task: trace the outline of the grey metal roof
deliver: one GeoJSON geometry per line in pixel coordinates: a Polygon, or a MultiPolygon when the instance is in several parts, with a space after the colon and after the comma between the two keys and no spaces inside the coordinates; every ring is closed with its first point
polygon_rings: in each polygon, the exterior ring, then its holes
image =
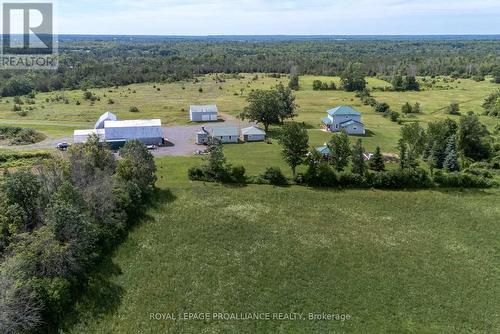
{"type": "Polygon", "coordinates": [[[341,128],[342,127],[346,127],[349,126],[353,124],[357,124],[363,126],[365,125],[361,122],[354,120],[350,120],[340,123],[341,128]]]}
{"type": "Polygon", "coordinates": [[[190,107],[190,112],[193,113],[218,113],[218,109],[216,105],[193,105],[191,106],[190,107]]]}
{"type": "Polygon", "coordinates": [[[253,126],[245,128],[244,127],[241,131],[243,135],[266,135],[266,133],[263,129],[253,126]]]}
{"type": "Polygon", "coordinates": [[[159,119],[140,119],[136,120],[132,120],[110,121],[105,121],[105,128],[118,128],[139,127],[161,127],[161,120],[159,119]]]}
{"type": "Polygon", "coordinates": [[[212,130],[212,134],[214,137],[225,136],[239,136],[239,131],[238,127],[234,126],[227,126],[223,127],[214,127],[212,130]]]}

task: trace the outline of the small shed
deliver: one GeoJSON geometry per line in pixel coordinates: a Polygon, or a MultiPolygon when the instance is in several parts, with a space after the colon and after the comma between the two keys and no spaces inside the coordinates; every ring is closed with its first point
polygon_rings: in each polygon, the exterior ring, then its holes
{"type": "Polygon", "coordinates": [[[239,131],[238,127],[234,126],[227,126],[223,127],[214,127],[212,130],[212,137],[217,139],[221,141],[223,143],[238,143],[239,141],[239,131]]]}
{"type": "Polygon", "coordinates": [[[317,152],[326,157],[330,155],[331,153],[331,151],[329,147],[325,144],[324,146],[318,147],[316,149],[317,152]]]}
{"type": "Polygon", "coordinates": [[[262,129],[255,126],[251,126],[251,127],[244,128],[241,130],[242,134],[243,140],[247,142],[264,141],[266,138],[266,132],[262,129]]]}
{"type": "Polygon", "coordinates": [[[202,126],[202,130],[196,133],[196,144],[199,145],[203,145],[207,143],[209,136],[209,132],[203,127],[202,126]]]}
{"type": "Polygon", "coordinates": [[[193,122],[211,122],[218,121],[218,109],[216,105],[194,105],[190,106],[190,120],[193,122]]]}
{"type": "Polygon", "coordinates": [[[364,135],[365,133],[365,127],[363,123],[355,120],[350,120],[339,124],[340,128],[348,134],[351,135],[364,135]]]}

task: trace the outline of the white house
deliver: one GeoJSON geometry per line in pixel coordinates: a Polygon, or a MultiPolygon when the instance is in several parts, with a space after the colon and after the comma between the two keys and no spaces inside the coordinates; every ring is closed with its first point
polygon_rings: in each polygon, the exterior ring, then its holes
{"type": "Polygon", "coordinates": [[[242,136],[244,141],[248,142],[259,141],[264,141],[266,138],[266,132],[262,129],[255,126],[251,126],[251,127],[244,128],[241,130],[242,136]]]}
{"type": "Polygon", "coordinates": [[[218,109],[216,105],[194,105],[190,106],[190,120],[193,122],[211,122],[218,121],[218,109]]]}
{"type": "Polygon", "coordinates": [[[365,135],[365,126],[361,120],[361,113],[356,110],[350,106],[340,106],[335,108],[328,111],[328,116],[322,120],[323,123],[326,129],[332,132],[337,132],[344,131],[350,135],[365,135]]]}

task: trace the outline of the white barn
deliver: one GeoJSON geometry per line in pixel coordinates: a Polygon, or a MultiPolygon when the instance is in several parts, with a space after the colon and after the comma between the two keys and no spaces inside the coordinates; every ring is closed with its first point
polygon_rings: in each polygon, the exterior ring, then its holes
{"type": "Polygon", "coordinates": [[[105,136],[106,142],[115,142],[120,141],[124,142],[132,140],[138,140],[147,145],[161,145],[163,141],[163,130],[161,120],[157,119],[153,119],[149,120],[133,120],[111,121],[104,121],[105,136]]]}
{"type": "Polygon", "coordinates": [[[255,126],[251,126],[251,127],[244,128],[241,130],[242,136],[244,141],[249,142],[260,141],[264,141],[266,138],[266,132],[262,129],[255,126]]]}
{"type": "Polygon", "coordinates": [[[74,143],[85,143],[91,135],[97,135],[100,141],[108,143],[113,148],[118,148],[124,145],[127,141],[138,140],[147,145],[163,145],[164,140],[162,124],[160,119],[142,120],[118,120],[114,114],[108,112],[102,115],[96,124],[96,128],[88,130],[74,130],[74,143]]]}
{"type": "Polygon", "coordinates": [[[74,143],[76,144],[81,143],[85,143],[91,135],[94,135],[99,136],[98,137],[101,142],[105,141],[105,133],[104,129],[90,129],[88,130],[75,130],[74,133],[74,143]]]}
{"type": "Polygon", "coordinates": [[[193,122],[211,122],[218,121],[218,109],[216,105],[194,105],[190,106],[190,120],[193,122]]]}
{"type": "Polygon", "coordinates": [[[100,117],[96,123],[94,129],[104,129],[104,125],[105,121],[117,121],[118,119],[116,115],[110,112],[107,112],[100,116],[100,117]]]}

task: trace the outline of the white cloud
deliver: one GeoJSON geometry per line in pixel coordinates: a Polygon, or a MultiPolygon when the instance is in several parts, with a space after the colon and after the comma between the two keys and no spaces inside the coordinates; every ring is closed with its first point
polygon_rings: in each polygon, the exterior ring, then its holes
{"type": "Polygon", "coordinates": [[[130,34],[180,35],[235,34],[417,34],[440,33],[500,33],[500,26],[497,22],[500,17],[500,0],[483,0],[428,1],[422,0],[409,1],[405,0],[312,0],[308,1],[290,0],[209,0],[202,1],[186,0],[148,0],[142,1],[120,0],[108,1],[85,0],[81,1],[65,1],[61,4],[60,29],[63,33],[130,34]]]}

